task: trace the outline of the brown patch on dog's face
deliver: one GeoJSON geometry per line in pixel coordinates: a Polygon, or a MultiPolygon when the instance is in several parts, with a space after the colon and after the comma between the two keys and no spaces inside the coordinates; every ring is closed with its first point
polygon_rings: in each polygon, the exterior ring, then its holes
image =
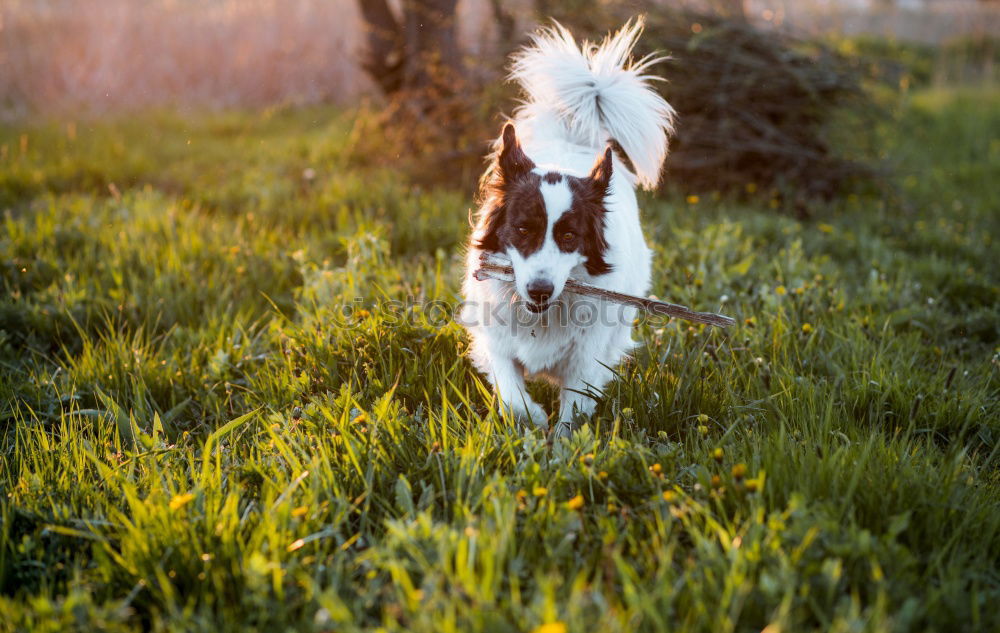
{"type": "Polygon", "coordinates": [[[497,239],[502,250],[514,246],[525,258],[540,249],[544,242],[548,225],[548,216],[540,189],[542,178],[536,174],[528,174],[511,187],[505,201],[504,221],[497,229],[497,239]]]}
{"type": "Polygon", "coordinates": [[[611,271],[611,267],[604,258],[608,246],[605,236],[604,218],[607,211],[604,205],[604,201],[609,192],[612,169],[612,153],[609,147],[601,158],[599,157],[587,178],[568,178],[573,200],[570,213],[565,214],[554,226],[553,233],[557,243],[564,252],[579,250],[586,258],[585,268],[593,276],[605,274],[611,271]]]}
{"type": "Polygon", "coordinates": [[[492,252],[500,252],[504,250],[509,236],[507,229],[513,200],[520,198],[519,208],[532,209],[541,208],[544,215],[544,207],[538,194],[538,205],[533,205],[529,199],[531,188],[537,193],[537,176],[535,184],[522,182],[535,175],[530,172],[535,166],[523,151],[517,139],[514,126],[508,123],[503,129],[502,138],[502,147],[492,171],[492,178],[484,185],[482,196],[488,205],[479,219],[476,232],[480,235],[473,240],[473,245],[482,250],[492,252]]]}

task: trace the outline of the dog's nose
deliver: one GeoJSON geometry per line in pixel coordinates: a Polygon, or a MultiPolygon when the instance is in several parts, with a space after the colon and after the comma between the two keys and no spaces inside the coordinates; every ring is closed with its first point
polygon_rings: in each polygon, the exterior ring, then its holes
{"type": "Polygon", "coordinates": [[[527,291],[530,299],[536,303],[545,303],[552,295],[554,290],[554,286],[552,282],[544,279],[536,279],[527,284],[527,291]]]}

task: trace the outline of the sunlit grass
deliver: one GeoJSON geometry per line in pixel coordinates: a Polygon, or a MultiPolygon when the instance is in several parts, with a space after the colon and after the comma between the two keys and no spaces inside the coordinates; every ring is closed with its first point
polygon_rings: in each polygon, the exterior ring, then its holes
{"type": "MultiPolygon", "coordinates": [[[[996,630],[1000,585],[998,322],[995,185],[1000,175],[998,96],[983,92],[916,95],[884,135],[908,206],[861,195],[831,204],[806,221],[725,201],[645,201],[644,219],[656,249],[656,295],[736,317],[740,325],[726,334],[677,322],[643,322],[636,331],[643,344],[608,388],[593,422],[570,440],[552,445],[495,414],[488,391],[462,357],[465,334],[426,305],[456,299],[468,200],[459,192],[422,192],[350,156],[351,118],[323,109],[182,119],[163,115],[78,127],[71,142],[64,124],[0,129],[0,188],[5,215],[0,245],[4,299],[0,306],[0,413],[5,425],[0,483],[0,623],[11,630],[317,630],[519,631],[788,630],[996,630]]],[[[542,401],[553,405],[553,390],[537,386],[542,401]]]]}

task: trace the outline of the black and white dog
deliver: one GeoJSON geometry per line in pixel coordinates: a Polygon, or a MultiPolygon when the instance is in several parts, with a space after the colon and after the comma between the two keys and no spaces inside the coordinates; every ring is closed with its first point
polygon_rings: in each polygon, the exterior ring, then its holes
{"type": "Polygon", "coordinates": [[[613,369],[634,346],[630,333],[636,310],[563,292],[567,277],[634,295],[645,295],[650,289],[651,254],[641,230],[635,187],[655,187],[667,149],[674,111],[649,84],[648,68],[663,58],[631,59],[631,51],[642,30],[641,20],[628,24],[599,44],[577,44],[570,33],[559,24],[535,34],[532,45],[514,55],[511,77],[521,84],[527,98],[496,142],[493,160],[483,177],[480,207],[468,254],[462,321],[472,335],[471,359],[495,387],[502,408],[547,429],[549,416],[525,391],[525,377],[546,377],[562,387],[556,436],[567,436],[577,415],[590,416],[596,404],[591,394],[607,385],[613,369]],[[514,272],[514,283],[473,277],[483,252],[509,258],[514,272]]]}

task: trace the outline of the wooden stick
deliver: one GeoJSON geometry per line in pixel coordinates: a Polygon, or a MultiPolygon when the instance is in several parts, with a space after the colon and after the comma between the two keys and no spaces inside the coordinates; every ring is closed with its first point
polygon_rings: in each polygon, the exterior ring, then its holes
{"type": "MultiPolygon", "coordinates": [[[[604,289],[569,278],[564,286],[566,290],[575,294],[593,297],[642,309],[650,313],[672,317],[719,327],[728,327],[736,323],[734,319],[720,314],[694,311],[684,306],[604,289]]],[[[480,281],[490,279],[507,282],[514,282],[513,268],[504,256],[483,252],[480,257],[480,268],[475,271],[474,278],[480,281]]]]}

